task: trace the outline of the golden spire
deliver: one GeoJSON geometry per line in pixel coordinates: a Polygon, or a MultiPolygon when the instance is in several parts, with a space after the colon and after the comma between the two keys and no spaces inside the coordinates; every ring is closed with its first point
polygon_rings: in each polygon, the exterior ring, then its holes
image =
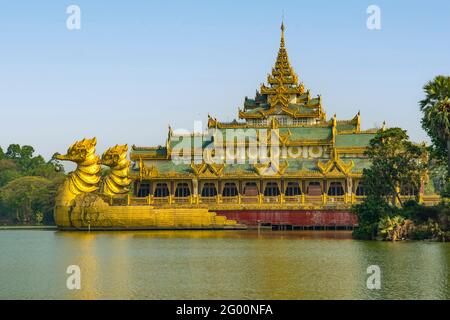
{"type": "Polygon", "coordinates": [[[285,46],[284,32],[285,30],[284,21],[282,21],[281,28],[281,35],[280,46],[275,64],[275,65],[272,69],[272,73],[268,75],[268,82],[269,86],[262,85],[260,90],[261,94],[267,94],[269,97],[269,102],[272,108],[278,105],[282,107],[288,107],[291,96],[301,94],[304,92],[303,84],[299,84],[298,78],[290,64],[285,46]]]}

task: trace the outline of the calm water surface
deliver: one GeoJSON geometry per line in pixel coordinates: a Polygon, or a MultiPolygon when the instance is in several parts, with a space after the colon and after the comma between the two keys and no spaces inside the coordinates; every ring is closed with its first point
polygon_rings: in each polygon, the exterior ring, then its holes
{"type": "Polygon", "coordinates": [[[351,240],[349,232],[325,232],[217,231],[93,232],[89,233],[27,230],[2,230],[0,234],[0,299],[450,299],[449,277],[450,255],[450,243],[406,242],[368,242],[351,240]],[[79,265],[81,269],[81,290],[67,290],[66,285],[66,268],[70,265],[79,265]],[[366,286],[367,274],[366,270],[369,265],[380,265],[382,290],[369,290],[366,286]]]}

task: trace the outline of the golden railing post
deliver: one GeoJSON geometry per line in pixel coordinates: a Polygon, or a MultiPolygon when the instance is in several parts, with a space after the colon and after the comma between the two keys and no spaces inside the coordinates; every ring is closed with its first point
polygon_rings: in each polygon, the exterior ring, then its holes
{"type": "Polygon", "coordinates": [[[281,204],[285,202],[285,197],[283,196],[285,196],[282,192],[280,195],[280,202],[281,204]]]}
{"type": "Polygon", "coordinates": [[[218,193],[216,196],[216,200],[217,204],[220,204],[220,196],[218,193]]]}
{"type": "Polygon", "coordinates": [[[424,203],[423,194],[424,193],[419,193],[419,195],[418,200],[420,204],[423,204],[424,203]]]}
{"type": "Polygon", "coordinates": [[[323,204],[326,204],[327,200],[327,194],[323,193],[322,197],[323,199],[323,204]]]}
{"type": "Polygon", "coordinates": [[[241,198],[241,194],[238,194],[238,204],[241,204],[241,200],[242,202],[241,198]]]}
{"type": "Polygon", "coordinates": [[[127,193],[127,205],[129,206],[131,202],[130,197],[129,193],[128,195],[127,193]]]}
{"type": "Polygon", "coordinates": [[[147,204],[150,205],[151,203],[151,196],[152,195],[148,194],[147,199],[147,204]]]}
{"type": "Polygon", "coordinates": [[[168,199],[168,204],[172,204],[172,195],[169,194],[168,199]]]}
{"type": "Polygon", "coordinates": [[[260,192],[258,195],[259,199],[258,200],[259,204],[262,204],[263,200],[263,196],[260,192]]]}
{"type": "Polygon", "coordinates": [[[305,202],[305,196],[302,192],[301,197],[301,204],[304,204],[305,202]]]}

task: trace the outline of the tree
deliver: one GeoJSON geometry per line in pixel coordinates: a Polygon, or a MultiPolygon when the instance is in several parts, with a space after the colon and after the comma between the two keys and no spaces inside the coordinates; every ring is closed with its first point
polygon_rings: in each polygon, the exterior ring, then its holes
{"type": "Polygon", "coordinates": [[[34,156],[34,148],[26,145],[21,147],[19,144],[11,144],[8,148],[6,153],[0,152],[0,217],[7,222],[26,223],[33,222],[38,223],[43,222],[49,224],[53,223],[53,215],[54,199],[58,188],[65,178],[63,166],[57,160],[52,159],[46,163],[41,155],[34,156]]]}
{"type": "Polygon", "coordinates": [[[1,146],[0,147],[0,160],[4,159],[5,155],[3,150],[1,146]]]}
{"type": "Polygon", "coordinates": [[[384,199],[378,196],[374,195],[368,195],[365,200],[361,203],[353,206],[352,211],[357,215],[358,219],[358,227],[353,232],[353,237],[357,239],[366,240],[372,240],[376,238],[378,234],[378,228],[379,222],[383,217],[393,215],[393,210],[384,199]]]}
{"type": "Polygon", "coordinates": [[[11,144],[7,149],[7,150],[6,154],[5,154],[8,159],[15,159],[19,158],[20,154],[20,149],[21,149],[20,145],[16,144],[11,144]]]}
{"type": "Polygon", "coordinates": [[[10,181],[20,176],[16,163],[14,161],[7,159],[1,159],[0,162],[0,187],[1,187],[10,181]]]}
{"type": "Polygon", "coordinates": [[[402,206],[402,200],[400,196],[401,187],[409,187],[417,192],[420,189],[422,177],[426,174],[428,163],[428,158],[425,146],[414,144],[408,140],[409,138],[405,131],[399,128],[391,128],[380,132],[371,140],[365,153],[371,161],[371,167],[363,170],[363,181],[366,193],[377,198],[382,198],[388,203],[395,205],[397,201],[402,206]]]}
{"type": "Polygon", "coordinates": [[[433,80],[428,82],[423,88],[425,92],[425,98],[419,102],[423,117],[421,122],[423,128],[431,138],[433,144],[433,148],[437,156],[443,159],[447,158],[447,169],[450,174],[450,77],[442,76],[438,76],[433,80]]]}
{"type": "Polygon", "coordinates": [[[51,222],[53,213],[54,201],[58,187],[63,179],[58,179],[54,181],[42,177],[26,176],[14,180],[10,182],[5,186],[0,189],[0,200],[3,207],[10,213],[10,218],[15,219],[17,223],[43,222],[51,222]]]}

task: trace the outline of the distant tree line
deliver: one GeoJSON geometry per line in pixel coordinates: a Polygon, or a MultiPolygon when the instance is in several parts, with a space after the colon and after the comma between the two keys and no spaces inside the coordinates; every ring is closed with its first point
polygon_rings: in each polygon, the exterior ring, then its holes
{"type": "Polygon", "coordinates": [[[55,195],[59,187],[64,180],[65,176],[63,166],[56,160],[45,161],[41,155],[34,156],[35,151],[33,147],[27,145],[21,146],[17,144],[12,144],[4,151],[0,146],[0,224],[54,224],[53,211],[55,195]]]}

